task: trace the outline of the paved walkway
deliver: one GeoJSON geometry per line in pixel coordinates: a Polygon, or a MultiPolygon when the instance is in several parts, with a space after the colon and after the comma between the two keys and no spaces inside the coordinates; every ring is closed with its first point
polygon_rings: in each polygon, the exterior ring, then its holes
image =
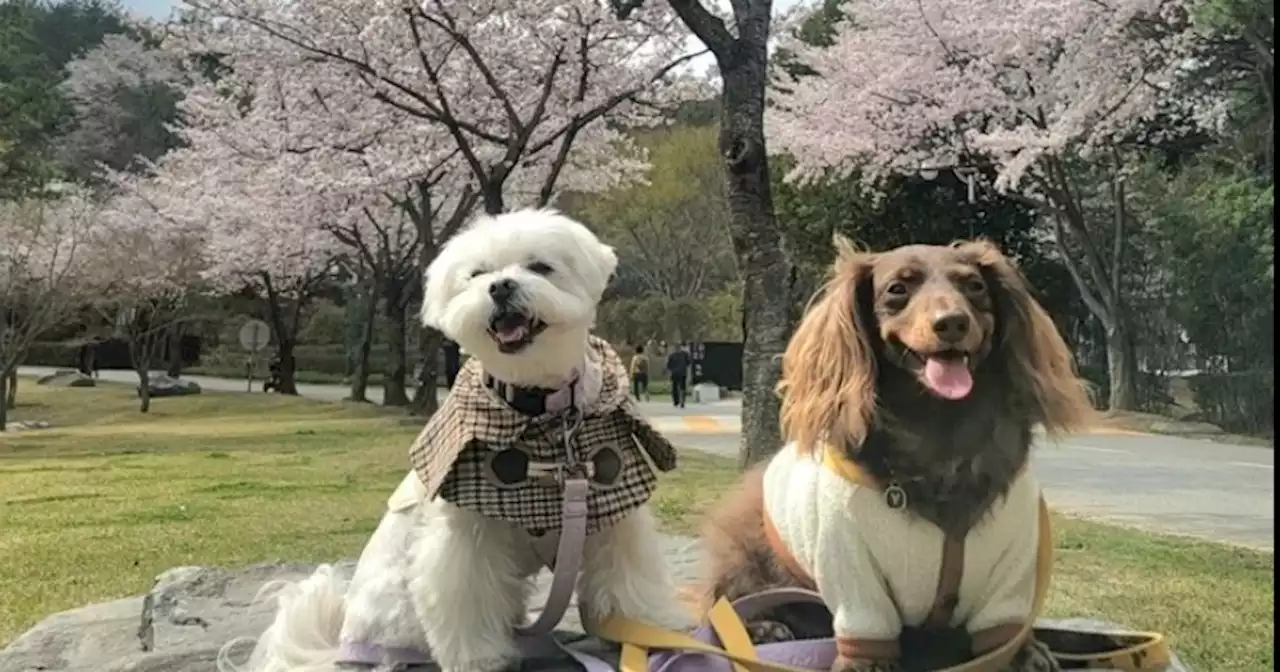
{"type": "MultiPolygon", "coordinates": [[[[1274,548],[1274,450],[1269,447],[1247,446],[1165,436],[1085,434],[1054,443],[1040,442],[1034,458],[1038,474],[1054,507],[1120,523],[1269,550],[1274,548]]],[[[741,433],[741,406],[737,398],[678,408],[657,398],[640,404],[653,423],[677,444],[718,455],[737,456],[741,433]]],[[[335,402],[348,394],[344,386],[299,384],[301,395],[335,402]]],[[[207,390],[245,392],[245,381],[203,376],[188,377],[207,390]]],[[[102,379],[130,383],[137,380],[131,371],[102,371],[102,379]]],[[[25,376],[45,375],[55,370],[47,367],[22,367],[19,373],[25,376]]],[[[381,389],[370,388],[370,399],[381,402],[381,389]]]]}

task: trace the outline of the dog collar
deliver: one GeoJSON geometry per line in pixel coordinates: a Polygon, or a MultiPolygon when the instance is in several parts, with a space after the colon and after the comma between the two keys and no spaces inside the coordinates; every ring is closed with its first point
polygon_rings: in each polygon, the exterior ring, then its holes
{"type": "Polygon", "coordinates": [[[508,404],[511,408],[525,415],[534,416],[563,411],[580,403],[581,398],[582,376],[575,370],[569,383],[559,388],[528,387],[512,385],[499,380],[488,374],[484,375],[483,384],[508,404]]]}

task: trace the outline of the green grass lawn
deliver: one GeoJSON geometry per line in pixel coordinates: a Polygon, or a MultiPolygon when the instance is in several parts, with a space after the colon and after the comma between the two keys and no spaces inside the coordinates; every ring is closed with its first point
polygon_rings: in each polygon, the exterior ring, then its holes
{"type": "MultiPolygon", "coordinates": [[[[401,416],[363,405],[338,405],[277,396],[218,394],[155,400],[152,414],[138,415],[132,390],[119,385],[87,389],[54,389],[23,385],[16,420],[48,420],[54,429],[0,434],[0,614],[0,642],[6,642],[49,613],[100,600],[144,592],[159,571],[181,564],[241,565],[278,559],[320,561],[355,556],[378,522],[389,493],[405,474],[407,448],[418,428],[400,423],[401,416]]],[[[1273,556],[1057,517],[1057,558],[1050,615],[1096,616],[1170,634],[1180,652],[1197,670],[1273,670],[1273,556]]],[[[694,532],[702,511],[737,481],[732,462],[685,450],[680,469],[665,477],[654,507],[669,531],[694,532]]]]}

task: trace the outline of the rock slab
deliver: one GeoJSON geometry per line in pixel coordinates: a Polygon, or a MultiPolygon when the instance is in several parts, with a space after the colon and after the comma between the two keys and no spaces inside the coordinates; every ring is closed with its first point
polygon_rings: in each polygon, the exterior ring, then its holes
{"type": "Polygon", "coordinates": [[[36,381],[38,385],[66,387],[96,387],[96,380],[92,377],[73,369],[60,369],[49,375],[41,377],[36,381]]]}
{"type": "MultiPolygon", "coordinates": [[[[148,594],[83,607],[48,617],[0,652],[0,672],[214,672],[219,651],[229,642],[241,640],[229,650],[232,661],[246,661],[255,639],[271,622],[275,602],[261,596],[273,581],[299,581],[314,572],[314,564],[270,563],[234,570],[211,567],[177,567],[160,574],[148,594]]],[[[701,570],[698,542],[684,538],[664,538],[664,553],[682,585],[697,581],[701,570]]],[[[576,642],[575,647],[610,659],[609,645],[583,638],[576,606],[567,612],[560,637],[576,642]]],[[[522,672],[579,672],[577,665],[566,659],[526,661],[522,672]]],[[[1103,631],[1120,629],[1114,624],[1082,619],[1043,621],[1040,625],[1081,628],[1103,631]]],[[[531,605],[541,606],[549,586],[549,574],[544,571],[531,605]]],[[[1191,672],[1190,668],[1176,660],[1167,672],[1191,672]]],[[[337,564],[348,577],[354,568],[353,560],[337,564]]]]}
{"type": "MultiPolygon", "coordinates": [[[[0,651],[0,672],[213,672],[220,649],[229,642],[242,640],[229,651],[233,661],[247,660],[255,638],[269,626],[274,612],[274,601],[258,597],[273,581],[299,581],[314,572],[315,564],[273,563],[232,570],[213,567],[177,567],[161,574],[148,594],[84,607],[52,615],[0,651]]],[[[665,552],[682,583],[692,581],[698,576],[698,546],[689,539],[673,537],[664,540],[665,552]]],[[[576,606],[570,608],[561,626],[566,637],[582,636],[576,606]]],[[[539,672],[577,672],[577,666],[566,660],[540,661],[539,672]]],[[[538,589],[530,604],[540,608],[549,587],[549,572],[539,577],[538,589]]],[[[354,570],[354,560],[337,564],[347,577],[354,570]]]]}
{"type": "MultiPolygon", "coordinates": [[[[148,385],[150,396],[154,398],[200,394],[202,390],[199,384],[193,381],[178,379],[162,374],[150,378],[148,385]]],[[[137,385],[136,389],[141,396],[141,385],[137,385]]]]}
{"type": "MultiPolygon", "coordinates": [[[[255,600],[265,584],[278,580],[300,580],[310,574],[315,565],[272,563],[231,571],[213,567],[178,567],[162,573],[146,595],[112,601],[56,614],[45,619],[0,652],[0,672],[209,672],[214,670],[218,651],[230,640],[255,637],[269,625],[274,610],[271,600],[255,600]]],[[[247,642],[236,650],[246,651],[252,646],[247,642]]]]}

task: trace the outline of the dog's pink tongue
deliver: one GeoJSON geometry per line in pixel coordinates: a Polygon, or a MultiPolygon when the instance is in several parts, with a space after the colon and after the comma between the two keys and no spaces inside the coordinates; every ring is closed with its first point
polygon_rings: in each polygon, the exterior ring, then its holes
{"type": "Polygon", "coordinates": [[[498,339],[505,343],[509,343],[518,342],[526,336],[527,332],[527,327],[523,324],[513,327],[500,329],[495,332],[498,339]]]}
{"type": "Polygon", "coordinates": [[[931,357],[926,360],[924,371],[924,380],[928,387],[936,394],[946,399],[955,400],[964,398],[971,392],[973,385],[973,380],[967,365],[963,360],[957,359],[953,360],[931,357]]]}

